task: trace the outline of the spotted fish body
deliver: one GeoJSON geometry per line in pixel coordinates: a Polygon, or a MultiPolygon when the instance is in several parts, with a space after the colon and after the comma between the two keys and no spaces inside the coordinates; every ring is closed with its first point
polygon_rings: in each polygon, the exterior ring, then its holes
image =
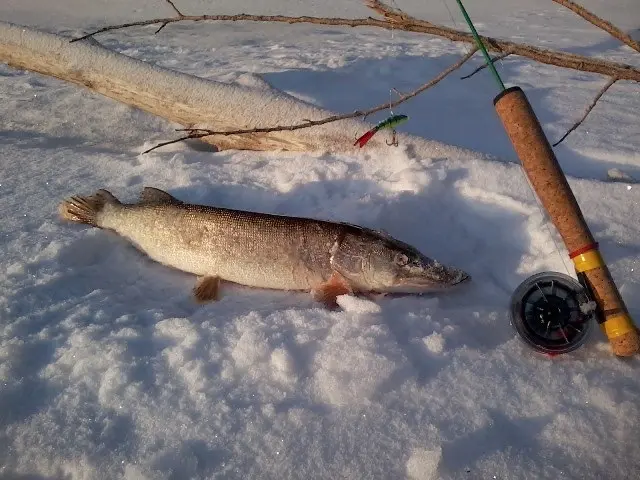
{"type": "Polygon", "coordinates": [[[185,203],[158,189],[146,187],[137,204],[123,204],[105,189],[87,197],[76,196],[62,202],[60,208],[61,218],[110,230],[127,240],[155,261],[201,277],[194,291],[197,299],[203,301],[218,298],[218,282],[222,280],[252,287],[309,291],[319,300],[332,305],[339,294],[361,292],[422,291],[459,283],[469,277],[463,271],[444,266],[426,257],[412,247],[385,234],[350,224],[229,209],[185,203]]]}

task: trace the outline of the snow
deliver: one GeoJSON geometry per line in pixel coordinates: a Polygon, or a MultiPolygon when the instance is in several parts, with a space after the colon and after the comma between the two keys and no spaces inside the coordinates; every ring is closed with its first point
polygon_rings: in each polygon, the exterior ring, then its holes
{"type": "Polygon", "coordinates": [[[407,475],[410,480],[429,480],[438,477],[436,477],[438,465],[441,458],[441,450],[440,448],[434,451],[419,449],[413,451],[407,463],[407,475]]]}
{"type": "MultiPolygon", "coordinates": [[[[197,143],[179,144],[143,155],[138,152],[173,136],[176,125],[58,80],[0,65],[0,199],[2,255],[0,273],[0,478],[54,479],[297,478],[518,479],[632,479],[640,467],[640,362],[615,358],[597,328],[583,349],[551,359],[534,353],[516,337],[507,319],[510,294],[528,276],[543,270],[566,272],[570,265],[553,228],[539,208],[491,105],[496,88],[487,71],[460,81],[482,61],[477,56],[461,70],[394,112],[411,116],[400,130],[423,139],[415,149],[409,141],[355,153],[214,151],[197,143]],[[159,187],[186,201],[346,221],[383,229],[441,260],[469,271],[473,281],[459,289],[421,297],[339,298],[340,310],[324,310],[307,295],[229,287],[219,302],[198,307],[190,297],[195,278],[153,263],[111,234],[60,222],[56,206],[66,196],[107,188],[124,201],[135,199],[143,185],[159,187]]],[[[272,94],[271,86],[324,109],[343,113],[387,100],[391,88],[410,91],[458,59],[468,48],[439,39],[377,30],[230,23],[171,25],[154,37],[153,26],[100,35],[102,45],[155,65],[272,94]]],[[[604,96],[585,123],[555,150],[634,320],[640,318],[640,170],[639,89],[630,82],[619,82],[604,96]]],[[[479,31],[640,65],[639,56],[552,2],[482,1],[466,5],[479,31]]],[[[556,140],[577,118],[606,79],[510,58],[497,67],[508,85],[522,85],[551,140],[556,140]]],[[[55,7],[31,0],[5,0],[0,7],[1,19],[72,36],[110,21],[172,14],[162,1],[58,1],[55,7]]],[[[184,12],[245,12],[361,16],[370,14],[359,2],[208,2],[179,0],[184,12]]],[[[640,11],[637,2],[591,0],[584,4],[635,35],[640,11]]],[[[397,6],[423,18],[453,24],[443,2],[395,1],[397,6]]],[[[448,2],[458,28],[464,28],[454,2],[448,2]]]]}

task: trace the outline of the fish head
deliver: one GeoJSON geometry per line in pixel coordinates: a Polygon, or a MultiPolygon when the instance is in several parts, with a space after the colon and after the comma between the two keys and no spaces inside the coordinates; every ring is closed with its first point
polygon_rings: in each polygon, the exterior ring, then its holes
{"type": "Polygon", "coordinates": [[[465,272],[455,267],[445,265],[425,255],[414,247],[396,239],[384,232],[366,229],[362,229],[358,232],[347,233],[332,257],[332,266],[355,287],[361,290],[385,293],[421,293],[448,288],[470,280],[470,276],[465,272]]]}

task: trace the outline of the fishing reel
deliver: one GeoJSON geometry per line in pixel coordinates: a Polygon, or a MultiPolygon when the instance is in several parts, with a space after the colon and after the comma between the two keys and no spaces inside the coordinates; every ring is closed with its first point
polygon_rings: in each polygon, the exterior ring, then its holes
{"type": "Polygon", "coordinates": [[[585,343],[600,315],[597,304],[594,300],[593,294],[583,274],[578,274],[578,281],[568,275],[557,272],[541,272],[528,278],[518,286],[512,295],[510,314],[511,323],[517,333],[528,346],[539,352],[551,355],[564,354],[575,350],[585,343]]]}

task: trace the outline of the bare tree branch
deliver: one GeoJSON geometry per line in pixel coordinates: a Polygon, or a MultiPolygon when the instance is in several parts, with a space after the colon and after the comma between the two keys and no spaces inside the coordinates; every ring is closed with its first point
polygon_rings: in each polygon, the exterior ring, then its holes
{"type": "Polygon", "coordinates": [[[552,1],[569,9],[593,25],[605,31],[615,38],[637,51],[640,52],[640,42],[636,41],[617,27],[609,22],[599,17],[587,10],[583,7],[570,0],[552,0],[552,1]]]}
{"type": "Polygon", "coordinates": [[[173,23],[183,21],[201,22],[210,21],[229,21],[274,22],[293,24],[296,23],[302,23],[317,24],[335,26],[363,27],[376,27],[388,29],[394,28],[392,24],[384,21],[371,18],[351,19],[303,16],[295,17],[280,15],[263,15],[238,14],[234,15],[182,15],[180,16],[143,20],[116,25],[107,26],[71,40],[69,42],[76,42],[95,35],[110,31],[118,30],[138,26],[143,26],[166,23],[173,23]]]}
{"type": "MultiPolygon", "coordinates": [[[[564,52],[545,49],[526,44],[497,39],[480,35],[481,39],[487,50],[499,54],[508,53],[528,58],[537,62],[591,73],[597,73],[608,77],[615,76],[622,80],[632,80],[640,83],[640,70],[630,65],[610,62],[564,52]]],[[[463,32],[413,17],[400,10],[394,9],[378,0],[365,0],[368,7],[374,10],[392,24],[393,29],[429,34],[443,37],[453,41],[476,44],[471,33],[463,32]]]]}
{"type": "MultiPolygon", "coordinates": [[[[473,71],[469,74],[462,77],[459,78],[461,79],[467,79],[471,77],[480,71],[488,67],[486,61],[485,63],[478,67],[473,71]]],[[[505,58],[511,54],[511,52],[506,52],[492,58],[490,63],[494,64],[499,61],[505,58]]]]}
{"type": "MultiPolygon", "coordinates": [[[[156,34],[169,24],[181,21],[236,21],[302,23],[357,27],[365,26],[427,34],[443,37],[455,42],[463,42],[472,44],[474,49],[457,64],[446,70],[432,81],[408,95],[402,95],[398,92],[400,98],[396,102],[386,103],[366,111],[357,111],[350,114],[333,116],[320,120],[311,121],[306,120],[299,124],[238,130],[219,131],[192,129],[185,129],[190,133],[186,136],[160,144],[143,153],[146,153],[162,146],[192,138],[201,138],[213,135],[227,135],[261,133],[285,130],[295,130],[368,114],[397,105],[423,91],[439,81],[462,64],[476,52],[475,40],[470,33],[434,24],[428,21],[415,18],[399,9],[391,7],[379,0],[364,0],[365,4],[381,16],[382,20],[369,17],[356,19],[300,16],[294,17],[279,15],[183,15],[172,0],[166,0],[177,14],[173,17],[145,20],[118,25],[107,26],[70,41],[74,42],[104,32],[136,26],[160,24],[156,34]]],[[[511,55],[522,56],[541,63],[586,72],[604,75],[611,79],[598,94],[583,116],[554,146],[560,143],[583,122],[603,94],[618,80],[629,80],[640,82],[640,69],[630,65],[563,52],[544,49],[530,45],[480,36],[487,50],[498,54],[491,59],[492,64],[511,55]]],[[[597,27],[602,29],[629,46],[640,52],[640,44],[613,25],[597,16],[571,0],[552,0],[556,3],[570,9],[597,27]]],[[[488,66],[484,64],[461,79],[469,78],[488,66]]]]}
{"type": "Polygon", "coordinates": [[[557,142],[553,144],[554,147],[560,144],[568,135],[579,127],[583,122],[599,100],[608,89],[615,83],[620,79],[612,77],[599,91],[592,102],[588,107],[580,119],[560,138],[557,142]]]}
{"type": "MultiPolygon", "coordinates": [[[[406,95],[394,89],[400,98],[393,102],[386,102],[368,110],[358,110],[348,114],[331,116],[318,120],[309,120],[303,117],[297,124],[247,128],[244,120],[236,118],[231,120],[200,112],[195,105],[188,102],[184,109],[179,101],[167,105],[157,102],[157,98],[174,97],[174,92],[145,96],[131,85],[128,78],[120,78],[118,85],[106,84],[102,75],[87,65],[87,72],[75,72],[62,57],[51,63],[43,49],[35,46],[27,47],[13,38],[12,27],[7,27],[8,45],[0,44],[0,55],[8,58],[9,64],[54,76],[83,85],[102,94],[176,121],[186,126],[216,127],[221,131],[188,127],[181,130],[188,132],[186,136],[159,144],[143,153],[149,152],[162,146],[192,138],[200,138],[221,148],[265,149],[270,148],[303,149],[313,144],[303,135],[291,133],[293,141],[285,135],[279,136],[278,131],[292,131],[371,114],[400,104],[436,84],[474,55],[477,49],[473,35],[414,18],[399,9],[394,9],[377,0],[365,0],[368,6],[382,16],[382,20],[372,18],[354,19],[249,15],[212,15],[188,16],[181,13],[172,0],[167,0],[177,16],[158,19],[146,20],[119,25],[109,26],[70,41],[71,43],[98,33],[135,26],[159,25],[156,34],[171,23],[187,20],[194,21],[240,21],[306,23],[340,26],[365,26],[407,31],[439,36],[458,42],[470,43],[473,49],[458,62],[442,72],[434,79],[406,95]],[[143,98],[138,100],[139,93],[143,98]]],[[[640,69],[627,65],[495,39],[490,37],[480,37],[487,49],[497,54],[491,61],[496,62],[510,55],[518,55],[543,63],[581,71],[606,75],[610,80],[600,91],[582,117],[554,146],[560,143],[583,122],[603,94],[618,80],[629,80],[640,82],[640,69]]],[[[484,67],[477,68],[472,74],[461,78],[468,78],[484,67]]],[[[267,117],[256,124],[270,122],[267,117]]],[[[309,132],[312,137],[319,131],[309,132]]],[[[340,127],[336,131],[343,135],[340,127]]]]}
{"type": "Polygon", "coordinates": [[[366,116],[388,108],[392,108],[434,86],[452,72],[459,68],[477,52],[478,48],[474,48],[460,59],[460,60],[443,71],[430,81],[422,85],[410,93],[401,95],[398,99],[392,102],[386,102],[367,110],[357,111],[347,114],[335,115],[319,120],[306,120],[301,123],[291,125],[222,131],[194,128],[178,129],[178,131],[185,131],[190,132],[188,135],[172,140],[161,143],[141,153],[148,153],[160,147],[175,143],[189,139],[200,138],[213,135],[231,135],[261,133],[265,133],[277,131],[291,131],[357,117],[366,116]]]}
{"type": "Polygon", "coordinates": [[[165,0],[168,2],[179,17],[184,17],[184,16],[178,8],[177,8],[172,0],[165,0]]]}
{"type": "MultiPolygon", "coordinates": [[[[73,42],[104,32],[132,27],[186,21],[200,22],[205,21],[240,21],[320,24],[334,26],[365,27],[375,27],[390,30],[396,30],[440,36],[456,42],[463,42],[475,45],[475,41],[471,34],[410,17],[403,12],[396,11],[377,1],[370,1],[374,9],[385,17],[384,21],[372,18],[351,19],[314,17],[303,16],[299,17],[238,14],[240,15],[209,15],[191,16],[187,15],[139,21],[105,27],[71,40],[73,42]]],[[[629,80],[640,82],[640,69],[630,65],[563,52],[550,50],[529,45],[481,36],[483,43],[488,50],[498,54],[509,52],[513,55],[525,57],[538,62],[550,65],[609,76],[615,76],[621,80],[629,80]]]]}

